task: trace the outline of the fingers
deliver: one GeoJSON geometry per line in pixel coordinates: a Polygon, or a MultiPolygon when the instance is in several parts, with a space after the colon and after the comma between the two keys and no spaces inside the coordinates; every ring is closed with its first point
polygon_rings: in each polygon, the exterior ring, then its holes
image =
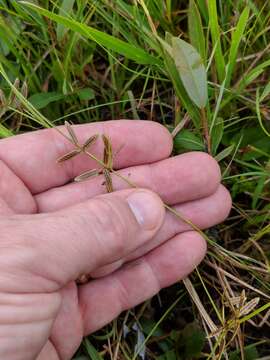
{"type": "Polygon", "coordinates": [[[121,312],[134,306],[142,302],[156,294],[160,289],[168,286],[187,276],[200,262],[204,257],[206,250],[206,244],[202,237],[194,231],[190,231],[176,236],[144,257],[130,263],[120,270],[106,277],[95,280],[79,288],[79,297],[80,305],[84,322],[84,331],[86,335],[100,328],[118,316],[121,312]]]}
{"type": "MultiPolygon", "coordinates": [[[[56,161],[58,158],[75,147],[53,128],[48,130],[43,130],[8,138],[0,141],[0,157],[15,174],[23,181],[33,194],[38,193],[53,187],[63,185],[80,173],[98,165],[84,155],[78,156],[73,160],[63,163],[61,167],[56,161]]],[[[148,121],[122,120],[120,121],[110,121],[74,126],[74,130],[81,144],[88,139],[91,135],[105,133],[111,140],[114,152],[119,151],[115,158],[115,168],[121,168],[146,163],[150,163],[167,157],[171,154],[172,142],[169,132],[163,127],[157,123],[148,121]]],[[[91,148],[91,152],[102,159],[103,147],[101,138],[91,148]]],[[[60,127],[61,131],[65,131],[64,127],[60,127]]]]}
{"type": "Polygon", "coordinates": [[[58,293],[43,293],[27,294],[23,293],[19,294],[14,291],[12,294],[1,290],[0,309],[0,336],[1,340],[0,353],[0,358],[13,360],[26,359],[36,359],[41,349],[48,338],[56,316],[61,304],[61,298],[58,293]]]}
{"type": "Polygon", "coordinates": [[[0,200],[6,204],[6,211],[3,206],[4,205],[0,205],[0,215],[9,214],[13,212],[18,213],[34,213],[36,210],[36,204],[34,199],[29,191],[26,187],[22,180],[17,177],[8,167],[4,162],[0,160],[0,172],[1,176],[0,181],[0,200]]]}
{"type": "Polygon", "coordinates": [[[6,200],[4,200],[0,198],[0,216],[8,215],[12,215],[13,213],[12,209],[9,207],[5,201],[6,200]]]}
{"type": "MultiPolygon", "coordinates": [[[[220,182],[220,170],[216,161],[211,157],[205,153],[197,152],[191,152],[182,155],[160,161],[150,165],[150,164],[133,167],[120,170],[119,173],[135,184],[139,187],[150,189],[159,194],[163,201],[168,204],[175,204],[192,200],[208,196],[216,191],[220,182]]],[[[36,196],[36,201],[41,212],[48,212],[57,210],[91,198],[102,193],[106,192],[103,175],[81,183],[73,183],[47,191],[36,196]]],[[[113,176],[113,185],[115,190],[118,190],[131,187],[117,176],[113,176]]]]}
{"type": "Polygon", "coordinates": [[[0,286],[3,291],[11,291],[15,287],[17,292],[55,291],[70,281],[77,279],[81,275],[90,272],[94,269],[122,258],[152,238],[160,228],[164,220],[165,212],[163,204],[158,196],[147,190],[137,190],[133,189],[101,196],[92,200],[56,213],[30,216],[13,216],[1,219],[1,246],[3,250],[0,255],[0,286]],[[8,269],[9,275],[4,277],[3,272],[8,269]],[[9,280],[15,277],[14,281],[9,280]]]}
{"type": "Polygon", "coordinates": [[[59,358],[53,345],[49,340],[43,348],[41,352],[38,356],[36,360],[59,360],[59,358]]]}
{"type": "MultiPolygon", "coordinates": [[[[212,195],[206,198],[178,205],[173,208],[182,216],[182,217],[201,229],[205,229],[211,227],[220,223],[226,219],[231,209],[231,197],[228,191],[224,186],[220,185],[217,191],[212,195]]],[[[192,230],[192,226],[178,218],[167,210],[164,222],[157,235],[153,239],[136,250],[124,258],[118,260],[118,261],[96,270],[90,274],[93,277],[100,277],[111,273],[121,267],[125,263],[140,257],[162,244],[167,240],[175,236],[180,233],[192,230]]]]}

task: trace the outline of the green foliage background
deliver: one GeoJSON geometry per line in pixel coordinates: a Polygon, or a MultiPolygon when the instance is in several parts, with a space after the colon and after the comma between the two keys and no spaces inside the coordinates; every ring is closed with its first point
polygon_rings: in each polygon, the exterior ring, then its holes
{"type": "Polygon", "coordinates": [[[206,338],[199,309],[193,304],[185,287],[180,284],[162,292],[159,297],[124,315],[94,336],[86,339],[75,359],[90,359],[111,358],[105,346],[110,342],[113,355],[117,347],[119,359],[131,359],[136,357],[136,331],[125,338],[121,334],[123,323],[130,328],[135,321],[148,341],[141,345],[149,359],[169,360],[202,358],[211,359],[256,359],[270,354],[267,313],[269,294],[269,225],[270,115],[269,100],[270,2],[258,0],[189,0],[96,0],[34,0],[29,3],[10,0],[0,0],[0,136],[4,137],[39,128],[60,125],[66,120],[76,123],[124,118],[153,120],[163,124],[171,130],[180,129],[174,139],[174,153],[180,153],[192,150],[207,151],[207,129],[211,143],[210,149],[222,168],[223,181],[232,193],[234,208],[227,222],[208,231],[208,235],[212,242],[206,262],[190,277],[210,316],[223,331],[211,348],[206,338]],[[258,289],[262,293],[258,307],[241,319],[241,340],[231,339],[236,330],[229,320],[237,318],[225,305],[224,286],[219,280],[214,264],[228,272],[242,283],[230,277],[226,278],[238,296],[244,288],[249,301],[258,295],[258,289]],[[183,48],[170,52],[175,37],[180,38],[193,46],[201,56],[201,62],[190,67],[183,48]],[[205,66],[207,73],[207,83],[202,82],[193,74],[198,66],[205,66]],[[205,107],[207,125],[205,129],[200,107],[205,107]],[[200,97],[205,86],[206,97],[200,97]],[[248,323],[248,316],[256,325],[248,323]],[[260,328],[255,327],[263,321],[260,328]]]}

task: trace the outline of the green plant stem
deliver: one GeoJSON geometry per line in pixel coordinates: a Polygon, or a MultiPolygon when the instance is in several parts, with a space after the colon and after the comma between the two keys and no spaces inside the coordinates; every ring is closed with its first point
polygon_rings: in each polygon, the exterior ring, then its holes
{"type": "Polygon", "coordinates": [[[201,114],[201,118],[202,126],[205,142],[207,146],[207,150],[210,155],[211,153],[211,140],[209,135],[208,124],[207,118],[206,115],[205,108],[203,108],[200,110],[201,114]]]}

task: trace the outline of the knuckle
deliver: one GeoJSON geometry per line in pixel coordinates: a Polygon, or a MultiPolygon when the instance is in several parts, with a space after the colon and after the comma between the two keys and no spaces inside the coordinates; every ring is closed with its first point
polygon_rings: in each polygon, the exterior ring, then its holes
{"type": "Polygon", "coordinates": [[[120,255],[124,253],[126,245],[126,241],[130,235],[130,231],[129,222],[127,217],[125,213],[120,210],[115,204],[117,204],[117,200],[113,203],[105,199],[100,198],[95,200],[95,205],[93,214],[94,218],[95,228],[95,236],[100,246],[107,249],[106,251],[116,253],[120,255]]]}

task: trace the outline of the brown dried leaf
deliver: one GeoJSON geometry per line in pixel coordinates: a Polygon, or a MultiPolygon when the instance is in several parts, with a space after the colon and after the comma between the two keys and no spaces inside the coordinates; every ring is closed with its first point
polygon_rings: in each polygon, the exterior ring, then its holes
{"type": "Polygon", "coordinates": [[[80,149],[76,149],[74,150],[73,150],[67,153],[58,159],[57,160],[58,164],[59,163],[69,160],[73,158],[82,152],[81,151],[80,149]]]}
{"type": "Polygon", "coordinates": [[[89,170],[83,173],[76,177],[75,177],[74,181],[79,182],[81,182],[99,175],[100,173],[100,171],[96,169],[91,169],[93,170],[89,170]]]}
{"type": "Polygon", "coordinates": [[[98,136],[100,135],[96,134],[94,135],[88,138],[90,139],[86,140],[82,147],[83,149],[84,150],[85,150],[91,145],[95,143],[98,138],[98,136]]]}
{"type": "Polygon", "coordinates": [[[72,130],[72,126],[66,121],[65,122],[65,126],[71,138],[72,143],[77,146],[79,145],[79,143],[76,135],[73,129],[72,130]]]}

